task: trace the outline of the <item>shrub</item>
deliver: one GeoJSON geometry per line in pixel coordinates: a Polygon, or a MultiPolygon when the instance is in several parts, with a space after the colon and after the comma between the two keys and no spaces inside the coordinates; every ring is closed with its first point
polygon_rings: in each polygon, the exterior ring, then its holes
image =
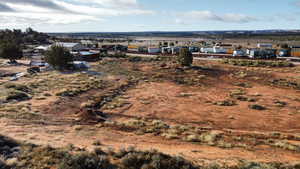
{"type": "Polygon", "coordinates": [[[189,49],[185,48],[182,48],[180,51],[177,59],[179,64],[182,66],[191,66],[191,65],[193,62],[193,56],[191,52],[190,53],[189,49]]]}
{"type": "Polygon", "coordinates": [[[280,101],[278,100],[274,102],[275,105],[279,107],[284,107],[288,104],[286,102],[280,101]]]}
{"type": "Polygon", "coordinates": [[[31,89],[25,85],[12,83],[9,83],[5,85],[5,88],[9,89],[13,89],[24,92],[29,93],[31,92],[31,89]]]}
{"type": "Polygon", "coordinates": [[[55,69],[61,70],[70,69],[70,62],[74,61],[73,60],[73,55],[66,49],[62,46],[55,46],[57,45],[53,46],[45,53],[45,61],[51,65],[55,69]]]}
{"type": "Polygon", "coordinates": [[[0,57],[3,58],[8,59],[12,62],[15,62],[16,59],[19,59],[23,57],[22,49],[21,49],[20,45],[16,44],[18,43],[10,42],[3,43],[3,41],[1,45],[0,43],[0,57]]]}
{"type": "Polygon", "coordinates": [[[263,106],[256,104],[251,104],[253,105],[249,105],[250,110],[251,109],[258,110],[265,110],[267,109],[263,106]]]}
{"type": "Polygon", "coordinates": [[[219,101],[214,103],[215,105],[222,106],[232,106],[236,105],[236,102],[231,100],[225,100],[223,101],[219,101]]]}
{"type": "Polygon", "coordinates": [[[71,156],[70,156],[63,160],[59,165],[58,169],[104,169],[102,168],[108,169],[113,168],[112,164],[109,161],[106,156],[98,156],[95,154],[82,153],[71,156]]]}
{"type": "Polygon", "coordinates": [[[121,168],[124,169],[135,169],[139,168],[146,169],[194,169],[198,168],[194,166],[194,165],[180,157],[173,157],[154,151],[138,152],[140,151],[131,151],[121,158],[121,168]]]}
{"type": "MultiPolygon", "coordinates": [[[[12,158],[19,150],[19,145],[16,141],[4,136],[0,135],[0,156],[4,157],[4,159],[8,158],[12,158]]],[[[1,167],[1,163],[0,165],[1,167]]]]}
{"type": "Polygon", "coordinates": [[[292,81],[285,79],[274,79],[269,82],[273,85],[286,87],[290,87],[295,89],[300,90],[300,83],[296,81],[292,81]]]}
{"type": "Polygon", "coordinates": [[[237,66],[257,67],[291,67],[295,66],[290,62],[284,61],[272,61],[254,60],[236,59],[225,59],[221,61],[223,62],[221,63],[229,64],[237,66]]]}
{"type": "Polygon", "coordinates": [[[30,97],[27,93],[21,91],[15,90],[10,90],[8,93],[7,98],[6,96],[6,101],[13,101],[11,100],[23,101],[31,99],[31,95],[30,97]]]}

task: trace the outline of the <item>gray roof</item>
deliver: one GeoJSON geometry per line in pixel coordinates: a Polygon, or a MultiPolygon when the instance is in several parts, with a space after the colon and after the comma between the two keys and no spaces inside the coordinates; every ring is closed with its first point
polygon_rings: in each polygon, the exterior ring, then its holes
{"type": "Polygon", "coordinates": [[[60,45],[66,48],[70,48],[74,47],[80,43],[67,43],[63,42],[59,42],[57,43],[56,44],[56,45],[60,45]]]}

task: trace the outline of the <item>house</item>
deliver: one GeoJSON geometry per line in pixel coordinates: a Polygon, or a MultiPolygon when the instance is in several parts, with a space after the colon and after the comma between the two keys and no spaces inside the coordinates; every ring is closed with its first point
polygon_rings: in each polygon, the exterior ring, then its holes
{"type": "Polygon", "coordinates": [[[172,54],[179,54],[180,50],[182,47],[172,47],[171,50],[172,50],[172,54]]]}
{"type": "Polygon", "coordinates": [[[50,49],[51,45],[42,45],[40,46],[39,46],[35,48],[34,48],[36,52],[42,53],[43,52],[48,51],[46,50],[50,49]]]}
{"type": "Polygon", "coordinates": [[[291,50],[289,49],[280,49],[277,51],[277,55],[280,57],[287,57],[291,56],[291,50]]]}
{"type": "Polygon", "coordinates": [[[127,50],[129,51],[127,52],[136,52],[147,53],[148,52],[148,48],[144,46],[129,45],[127,50]]]}
{"type": "Polygon", "coordinates": [[[300,46],[293,46],[289,47],[291,48],[291,56],[294,57],[300,57],[300,46]]]}
{"type": "Polygon", "coordinates": [[[270,49],[250,49],[249,52],[249,58],[253,58],[253,59],[257,58],[260,59],[269,59],[276,58],[276,50],[270,49]]]}
{"type": "Polygon", "coordinates": [[[79,43],[68,43],[62,42],[58,42],[54,44],[60,46],[61,46],[65,48],[70,51],[80,51],[84,49],[85,49],[84,45],[83,45],[79,43]]]}
{"type": "Polygon", "coordinates": [[[172,52],[172,48],[170,47],[162,47],[161,49],[161,53],[164,54],[171,54],[172,52]]]}
{"type": "Polygon", "coordinates": [[[194,52],[199,52],[199,47],[194,46],[190,46],[189,49],[189,51],[193,53],[194,52]]]}
{"type": "Polygon", "coordinates": [[[221,47],[215,46],[213,48],[213,53],[224,54],[228,53],[227,52],[227,49],[221,47]]]}
{"type": "Polygon", "coordinates": [[[266,43],[258,43],[257,46],[259,48],[270,48],[270,49],[274,46],[272,44],[266,43]]]}
{"type": "Polygon", "coordinates": [[[203,53],[214,53],[214,49],[213,48],[209,48],[207,47],[205,48],[201,48],[200,52],[201,51],[203,53]]]}
{"type": "Polygon", "coordinates": [[[246,56],[246,52],[242,50],[237,50],[233,51],[233,56],[235,57],[242,56],[246,56]]]}
{"type": "Polygon", "coordinates": [[[161,49],[156,47],[148,47],[148,53],[151,53],[149,54],[154,53],[160,53],[161,51],[161,49]]]}
{"type": "Polygon", "coordinates": [[[133,45],[128,45],[128,51],[131,52],[140,52],[141,50],[139,46],[133,45]]]}
{"type": "Polygon", "coordinates": [[[74,54],[75,60],[82,61],[87,61],[89,62],[92,61],[90,62],[94,61],[98,61],[100,57],[100,52],[98,51],[81,51],[77,52],[72,52],[73,56],[74,54]]]}

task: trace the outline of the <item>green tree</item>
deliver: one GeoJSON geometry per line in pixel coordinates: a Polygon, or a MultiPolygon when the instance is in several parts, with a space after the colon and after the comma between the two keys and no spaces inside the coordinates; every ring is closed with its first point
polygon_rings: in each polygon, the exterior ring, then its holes
{"type": "Polygon", "coordinates": [[[17,59],[21,59],[23,56],[22,50],[20,46],[16,43],[12,42],[1,42],[0,47],[0,57],[5,59],[9,59],[11,62],[15,62],[17,59]]]}
{"type": "Polygon", "coordinates": [[[181,48],[177,59],[179,64],[182,66],[191,66],[191,65],[193,62],[193,56],[191,52],[190,52],[188,48],[181,48]]]}
{"type": "Polygon", "coordinates": [[[70,68],[70,64],[68,64],[74,60],[73,56],[67,49],[62,46],[54,45],[47,51],[46,50],[45,57],[45,61],[51,65],[55,69],[61,70],[65,70],[70,68]]]}

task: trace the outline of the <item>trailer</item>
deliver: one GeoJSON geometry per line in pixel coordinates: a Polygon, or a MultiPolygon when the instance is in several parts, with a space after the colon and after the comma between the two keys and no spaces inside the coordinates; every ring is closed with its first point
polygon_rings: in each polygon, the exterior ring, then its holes
{"type": "Polygon", "coordinates": [[[215,47],[217,46],[213,47],[213,53],[226,54],[227,53],[227,49],[219,47],[215,47]]]}
{"type": "Polygon", "coordinates": [[[246,52],[242,50],[235,50],[234,52],[233,50],[233,55],[231,56],[237,57],[242,56],[246,56],[246,52]]]}
{"type": "Polygon", "coordinates": [[[203,53],[214,53],[214,49],[212,48],[202,48],[199,50],[203,53]]]}
{"type": "Polygon", "coordinates": [[[272,49],[253,49],[249,50],[250,52],[251,53],[247,56],[250,58],[255,59],[272,59],[276,58],[276,50],[272,49]]]}

